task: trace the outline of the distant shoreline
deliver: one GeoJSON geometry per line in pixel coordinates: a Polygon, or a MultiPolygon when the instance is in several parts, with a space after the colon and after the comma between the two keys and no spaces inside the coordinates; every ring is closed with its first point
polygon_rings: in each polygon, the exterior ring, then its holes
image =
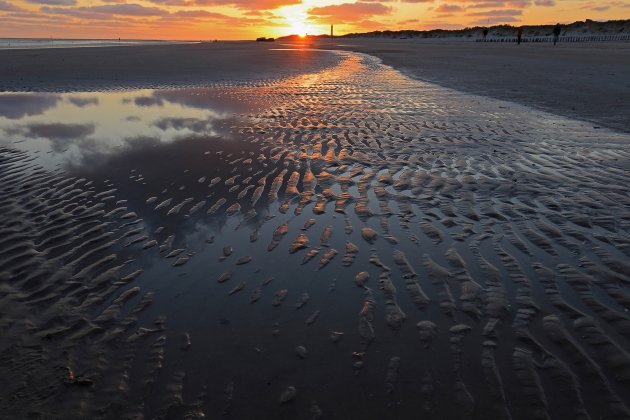
{"type": "Polygon", "coordinates": [[[183,41],[161,40],[120,39],[89,39],[61,38],[57,39],[53,38],[0,38],[0,50],[15,50],[26,49],[30,50],[37,49],[64,48],[83,48],[106,47],[116,47],[137,46],[158,45],[186,44],[199,43],[199,41],[183,41]]]}
{"type": "MultiPolygon", "coordinates": [[[[503,24],[490,26],[478,26],[452,30],[444,29],[422,30],[407,29],[403,30],[382,30],[363,33],[352,33],[335,36],[334,38],[353,39],[361,38],[374,39],[414,39],[431,40],[438,39],[443,40],[450,39],[462,41],[467,40],[476,40],[484,38],[495,39],[503,39],[517,36],[518,28],[522,28],[524,38],[531,38],[552,37],[555,24],[541,25],[511,25],[503,24]],[[484,29],[488,31],[485,37],[483,34],[484,29]]],[[[589,19],[561,25],[561,37],[573,38],[578,37],[590,38],[595,37],[618,36],[623,37],[630,36],[630,19],[620,20],[596,21],[589,19]]],[[[296,39],[297,34],[278,38],[278,40],[296,39]]],[[[309,38],[331,38],[329,34],[310,36],[309,38]]]]}

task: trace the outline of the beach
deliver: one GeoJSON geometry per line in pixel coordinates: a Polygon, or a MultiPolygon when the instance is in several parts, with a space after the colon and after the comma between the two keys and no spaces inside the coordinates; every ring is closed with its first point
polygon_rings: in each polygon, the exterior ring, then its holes
{"type": "Polygon", "coordinates": [[[331,56],[317,51],[285,53],[273,52],[274,45],[252,42],[222,42],[172,45],[121,47],[31,49],[15,50],[0,50],[0,90],[13,91],[112,90],[110,89],[185,86],[197,86],[225,81],[267,81],[324,68],[331,65],[331,56]]]}
{"type": "Polygon", "coordinates": [[[564,116],[591,121],[595,124],[630,132],[630,80],[627,70],[630,66],[630,42],[594,43],[559,43],[556,47],[551,43],[529,43],[518,45],[514,43],[482,43],[476,42],[428,40],[380,40],[349,39],[330,42],[331,48],[361,52],[377,56],[386,64],[399,69],[409,76],[466,92],[523,104],[564,116]]]}
{"type": "MultiPolygon", "coordinates": [[[[627,69],[630,65],[630,44],[625,42],[599,43],[562,43],[555,47],[550,43],[506,44],[432,40],[428,41],[344,39],[332,40],[322,39],[309,42],[308,47],[354,51],[370,54],[412,77],[471,93],[523,104],[553,113],[628,132],[630,128],[630,86],[627,69]]],[[[185,45],[140,46],[130,50],[113,47],[100,49],[93,48],[42,50],[0,51],[0,90],[92,89],[115,87],[140,87],[200,84],[223,80],[258,80],[304,71],[301,53],[293,57],[269,53],[267,49],[284,48],[281,42],[272,45],[249,42],[228,42],[185,45]],[[46,68],[46,78],[42,78],[41,68],[46,68]]],[[[326,57],[319,55],[310,65],[325,66],[326,57]]]]}
{"type": "Polygon", "coordinates": [[[622,71],[628,45],[529,46],[512,53],[514,45],[412,44],[394,41],[334,40],[333,44],[243,43],[0,51],[0,372],[6,384],[0,392],[0,418],[475,419],[630,418],[630,263],[630,156],[627,114],[628,73],[622,71]],[[609,70],[594,78],[604,59],[609,70]],[[574,81],[559,76],[571,67],[574,81]]]}

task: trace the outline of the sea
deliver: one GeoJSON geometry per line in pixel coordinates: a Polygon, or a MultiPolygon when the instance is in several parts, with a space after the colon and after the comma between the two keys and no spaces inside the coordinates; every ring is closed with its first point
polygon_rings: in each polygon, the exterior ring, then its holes
{"type": "Polygon", "coordinates": [[[191,41],[148,40],[132,39],[60,39],[49,37],[51,38],[0,38],[0,49],[30,49],[53,48],[99,47],[122,46],[153,45],[157,45],[179,43],[190,43],[191,41]]]}

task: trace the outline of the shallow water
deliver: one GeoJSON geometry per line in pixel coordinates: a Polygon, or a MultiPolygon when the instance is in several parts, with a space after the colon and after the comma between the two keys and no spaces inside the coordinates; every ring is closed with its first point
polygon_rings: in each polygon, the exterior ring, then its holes
{"type": "Polygon", "coordinates": [[[0,94],[0,281],[0,371],[6,383],[0,395],[0,410],[11,417],[309,418],[518,418],[629,418],[630,379],[629,196],[627,181],[630,137],[510,104],[467,95],[409,79],[365,55],[342,53],[340,64],[326,71],[266,84],[135,91],[45,94],[0,94]]]}

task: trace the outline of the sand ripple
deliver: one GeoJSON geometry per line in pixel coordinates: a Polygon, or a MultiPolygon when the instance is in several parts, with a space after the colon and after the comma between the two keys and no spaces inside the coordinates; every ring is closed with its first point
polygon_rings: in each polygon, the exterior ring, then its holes
{"type": "Polygon", "coordinates": [[[341,64],[326,72],[264,84],[213,87],[213,92],[270,104],[262,110],[224,121],[219,137],[182,139],[179,156],[171,145],[154,148],[150,159],[115,155],[109,162],[117,169],[78,167],[46,171],[16,144],[0,148],[0,369],[5,385],[0,393],[0,411],[10,417],[112,418],[117,417],[202,418],[455,418],[459,419],[630,418],[630,263],[630,192],[627,181],[630,155],[628,135],[592,129],[580,123],[414,81],[362,54],[342,54],[341,64]]]}

